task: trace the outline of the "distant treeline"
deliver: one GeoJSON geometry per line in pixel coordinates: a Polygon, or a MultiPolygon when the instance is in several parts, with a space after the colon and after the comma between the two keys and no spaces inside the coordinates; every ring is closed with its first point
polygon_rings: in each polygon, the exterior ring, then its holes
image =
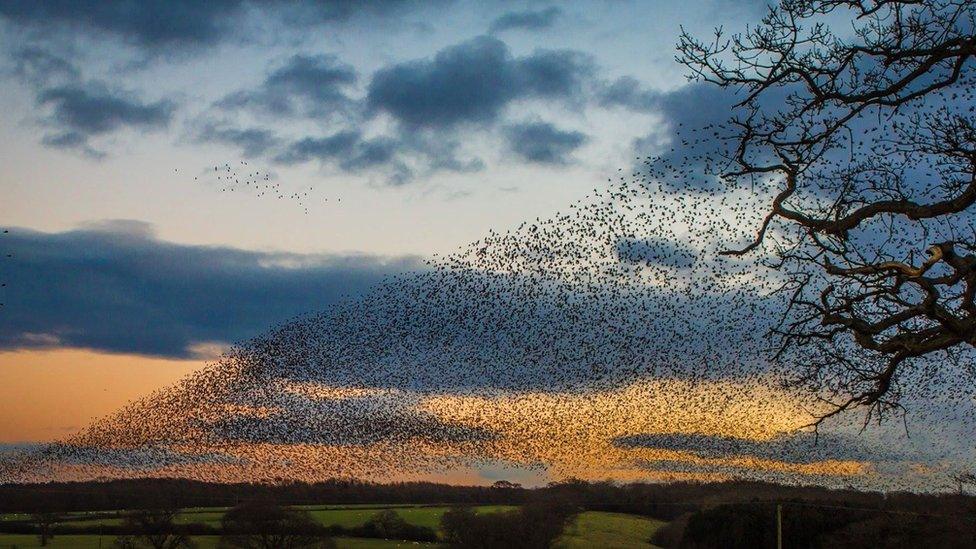
{"type": "Polygon", "coordinates": [[[750,482],[652,484],[568,481],[529,490],[503,481],[492,487],[468,487],[429,483],[403,483],[385,484],[339,480],[318,483],[218,484],[175,479],[147,479],[76,483],[55,483],[0,486],[0,511],[33,514],[0,521],[0,531],[44,536],[96,532],[123,538],[161,530],[177,536],[208,534],[231,538],[258,534],[270,529],[281,535],[302,536],[314,541],[337,536],[369,537],[421,541],[440,539],[453,547],[486,548],[503,547],[548,548],[576,513],[587,510],[637,514],[669,522],[649,540],[658,546],[688,549],[775,547],[777,506],[781,508],[784,545],[791,547],[976,547],[976,497],[960,494],[879,493],[750,482]],[[434,529],[407,524],[394,510],[379,511],[360,527],[320,526],[303,509],[279,507],[288,504],[377,504],[403,503],[453,506],[442,520],[440,537],[434,529]],[[222,519],[221,524],[178,524],[172,520],[176,508],[234,506],[222,519]],[[59,521],[60,512],[96,511],[84,517],[89,520],[118,516],[108,510],[127,510],[122,524],[96,526],[59,521]],[[508,512],[477,514],[466,507],[476,504],[507,504],[520,506],[508,512]],[[159,509],[171,509],[166,527],[146,528],[147,520],[160,514],[159,509]]]}
{"type": "Polygon", "coordinates": [[[82,482],[55,482],[35,484],[0,484],[0,512],[87,511],[133,509],[156,505],[161,501],[180,507],[231,507],[243,501],[266,498],[292,505],[315,504],[409,503],[418,504],[521,504],[527,491],[520,488],[497,488],[482,486],[459,486],[422,482],[411,482],[382,484],[351,480],[330,480],[316,483],[284,482],[273,484],[222,484],[180,479],[123,479],[117,480],[82,482]]]}
{"type": "Polygon", "coordinates": [[[591,482],[572,480],[537,488],[525,488],[502,482],[498,486],[461,486],[422,482],[389,483],[383,484],[352,480],[331,480],[317,483],[285,482],[274,484],[227,484],[178,479],[129,479],[106,481],[0,485],[0,512],[53,512],[135,509],[156,505],[162,500],[176,507],[231,507],[243,501],[266,498],[290,505],[315,504],[498,504],[520,505],[532,498],[557,496],[584,509],[639,514],[663,520],[670,520],[706,506],[736,503],[795,502],[852,507],[871,510],[957,515],[972,515],[976,510],[976,497],[958,494],[932,494],[863,492],[851,490],[834,490],[818,487],[800,487],[745,481],[710,483],[679,482],[666,484],[591,482]]]}

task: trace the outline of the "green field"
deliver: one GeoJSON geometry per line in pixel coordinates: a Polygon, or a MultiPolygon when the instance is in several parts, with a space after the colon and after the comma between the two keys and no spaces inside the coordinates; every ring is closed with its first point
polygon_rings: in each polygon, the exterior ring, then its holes
{"type": "MultiPolygon", "coordinates": [[[[318,509],[309,511],[312,516],[323,525],[339,525],[345,527],[352,527],[359,526],[368,521],[370,517],[379,512],[383,508],[370,508],[368,509],[318,509]]],[[[451,507],[443,506],[436,507],[401,507],[394,509],[406,522],[419,526],[426,526],[438,531],[441,517],[451,507]]],[[[516,508],[511,506],[480,506],[474,508],[478,513],[510,510],[516,508]]]]}
{"type": "MultiPolygon", "coordinates": [[[[561,549],[606,548],[622,549],[655,547],[648,542],[654,531],[665,523],[640,516],[616,513],[585,512],[576,516],[556,545],[561,549]]],[[[373,515],[384,509],[394,509],[409,523],[439,530],[441,516],[451,507],[412,505],[341,505],[323,506],[303,506],[320,524],[353,527],[362,525],[373,515]]],[[[76,547],[83,549],[112,547],[115,536],[81,535],[56,536],[47,546],[55,549],[76,547]]],[[[335,538],[339,547],[351,549],[382,549],[398,547],[436,547],[436,544],[357,538],[335,538]]],[[[191,508],[182,512],[178,520],[182,523],[202,523],[219,527],[221,517],[228,508],[191,508]]],[[[101,513],[104,518],[89,518],[95,513],[72,513],[64,523],[74,525],[118,524],[123,520],[119,516],[109,517],[103,515],[120,515],[120,512],[101,513]]],[[[31,547],[38,547],[36,535],[0,535],[0,549],[31,547]]],[[[194,541],[200,549],[216,548],[218,536],[195,536],[194,541]]],[[[483,513],[511,510],[514,506],[477,506],[475,511],[483,513]]],[[[24,519],[24,515],[2,517],[7,520],[24,519]]]]}
{"type": "MultiPolygon", "coordinates": [[[[58,536],[48,542],[47,547],[51,549],[109,549],[113,547],[114,537],[108,536],[100,537],[96,535],[66,535],[58,536]]],[[[391,549],[396,548],[419,547],[434,548],[438,545],[404,541],[357,538],[341,538],[335,538],[339,549],[391,549]]],[[[35,548],[39,546],[36,536],[28,535],[14,535],[0,534],[0,549],[7,549],[11,547],[24,548],[35,548]]],[[[192,538],[198,549],[215,549],[219,538],[215,536],[196,536],[192,538]]]]}
{"type": "Polygon", "coordinates": [[[660,521],[628,514],[596,512],[584,512],[577,516],[556,545],[561,549],[573,549],[606,548],[622,549],[641,548],[645,549],[655,547],[648,542],[653,533],[666,523],[660,521]]]}
{"type": "MultiPolygon", "coordinates": [[[[337,525],[349,528],[363,525],[374,515],[383,509],[393,509],[409,523],[438,529],[441,517],[450,507],[403,504],[397,505],[334,505],[302,506],[316,521],[325,526],[337,525]]],[[[83,512],[69,513],[61,523],[73,526],[96,527],[102,525],[111,526],[123,524],[123,512],[112,511],[95,513],[83,512]],[[99,518],[87,518],[94,516],[99,518]]],[[[175,521],[182,524],[199,523],[215,527],[220,527],[222,517],[228,508],[224,507],[213,508],[192,508],[184,510],[175,521]]],[[[478,513],[510,510],[516,508],[512,506],[479,506],[474,508],[478,513]]],[[[4,520],[22,520],[29,519],[29,515],[3,515],[4,520]]]]}

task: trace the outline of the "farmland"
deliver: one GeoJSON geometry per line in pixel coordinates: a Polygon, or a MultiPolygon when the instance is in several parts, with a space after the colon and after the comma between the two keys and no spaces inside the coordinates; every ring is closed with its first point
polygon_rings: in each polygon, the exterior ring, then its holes
{"type": "MultiPolygon", "coordinates": [[[[593,547],[613,547],[622,549],[644,547],[653,547],[647,541],[651,535],[663,522],[634,515],[588,511],[578,514],[567,527],[557,546],[566,549],[593,547]]],[[[377,513],[386,509],[395,510],[407,523],[439,530],[441,516],[451,507],[440,505],[415,505],[405,504],[383,505],[368,504],[364,505],[310,505],[301,507],[323,526],[341,526],[347,528],[361,526],[377,513]]],[[[124,511],[78,512],[66,514],[59,525],[66,527],[79,527],[92,528],[117,526],[122,524],[124,511]]],[[[78,548],[83,549],[112,547],[114,535],[85,534],[81,535],[58,535],[47,544],[51,549],[78,548]]],[[[341,537],[336,537],[337,546],[341,549],[380,549],[400,547],[434,547],[438,545],[410,541],[341,537]]],[[[227,507],[185,508],[176,519],[179,524],[203,524],[218,529],[227,507]]],[[[39,546],[37,536],[25,534],[0,534],[0,548],[15,547],[22,548],[39,546]]],[[[213,535],[200,535],[191,537],[198,548],[205,549],[216,547],[220,537],[213,535]]],[[[492,513],[516,509],[516,506],[494,505],[475,506],[476,513],[492,513]]],[[[4,521],[26,520],[27,516],[22,514],[7,514],[0,517],[4,521]]]]}

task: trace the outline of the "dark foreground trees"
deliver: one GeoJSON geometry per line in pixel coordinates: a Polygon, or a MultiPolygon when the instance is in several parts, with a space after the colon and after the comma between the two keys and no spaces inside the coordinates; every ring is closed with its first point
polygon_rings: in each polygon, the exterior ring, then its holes
{"type": "MultiPolygon", "coordinates": [[[[946,516],[938,513],[914,512],[889,512],[830,505],[819,507],[796,502],[785,502],[783,506],[783,546],[819,549],[876,547],[912,549],[918,547],[941,548],[970,548],[976,541],[976,519],[970,516],[946,516]]],[[[713,506],[691,514],[687,519],[679,536],[655,537],[651,541],[662,546],[685,549],[774,549],[776,545],[776,504],[769,502],[713,506]]]]}
{"type": "Polygon", "coordinates": [[[321,526],[305,510],[283,507],[270,500],[264,499],[242,503],[229,510],[222,518],[223,535],[220,542],[222,547],[228,547],[246,549],[293,549],[304,548],[331,549],[335,547],[334,541],[326,535],[321,526]]]}
{"type": "Polygon", "coordinates": [[[438,540],[437,533],[429,527],[414,525],[409,523],[395,511],[391,509],[386,509],[375,514],[362,526],[347,529],[348,534],[358,537],[417,541],[424,542],[434,542],[438,540]]]}
{"type": "Polygon", "coordinates": [[[193,547],[190,537],[184,533],[179,532],[175,520],[180,511],[179,507],[161,505],[155,507],[133,511],[127,514],[123,522],[123,529],[132,534],[120,536],[117,544],[122,547],[135,547],[137,542],[141,542],[155,549],[177,549],[193,547]]]}
{"type": "Polygon", "coordinates": [[[539,501],[526,504],[518,510],[505,512],[477,513],[469,507],[456,507],[443,514],[441,525],[445,541],[452,547],[471,549],[498,549],[502,548],[525,549],[547,549],[561,535],[566,525],[579,509],[572,506],[560,504],[552,501],[544,502],[539,501]]]}
{"type": "Polygon", "coordinates": [[[683,33],[677,59],[691,70],[693,78],[739,93],[733,119],[710,135],[731,145],[706,162],[730,192],[764,190],[771,200],[751,242],[726,254],[739,255],[768,251],[785,281],[783,291],[792,296],[789,313],[778,331],[778,359],[803,366],[793,382],[818,392],[827,391],[829,405],[817,421],[849,409],[866,409],[868,420],[899,410],[902,374],[927,357],[964,365],[976,340],[976,233],[972,207],[976,199],[976,129],[974,63],[976,55],[976,3],[969,0],[784,0],[746,33],[727,36],[720,30],[707,41],[683,33]]]}
{"type": "Polygon", "coordinates": [[[37,530],[37,535],[40,546],[47,546],[48,541],[54,538],[54,527],[60,519],[60,514],[53,512],[40,512],[31,515],[31,520],[37,530]]]}

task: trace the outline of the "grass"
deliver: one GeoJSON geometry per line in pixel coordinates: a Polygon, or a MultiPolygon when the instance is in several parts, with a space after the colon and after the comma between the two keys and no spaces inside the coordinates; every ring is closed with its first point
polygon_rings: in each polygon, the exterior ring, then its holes
{"type": "MultiPolygon", "coordinates": [[[[302,506],[316,520],[325,526],[338,525],[345,527],[354,527],[362,525],[374,515],[385,509],[393,509],[409,523],[420,526],[427,526],[439,532],[441,516],[451,507],[404,504],[383,505],[365,504],[361,505],[324,505],[302,506]]],[[[121,525],[125,511],[83,512],[68,513],[62,525],[95,527],[102,525],[121,525]],[[94,515],[100,518],[88,518],[94,515]]],[[[113,547],[114,535],[101,536],[101,546],[98,535],[61,535],[56,537],[47,545],[53,549],[72,548],[88,549],[101,547],[108,548],[113,547]]],[[[383,549],[399,547],[437,547],[437,545],[395,540],[338,537],[336,541],[339,549],[383,549]]],[[[220,528],[222,515],[227,511],[227,507],[189,508],[181,512],[176,520],[179,524],[200,523],[220,528]]],[[[7,549],[13,545],[19,548],[39,546],[35,535],[0,534],[0,549],[7,549]]],[[[210,549],[216,547],[218,536],[194,536],[194,540],[200,549],[210,549]]],[[[476,512],[482,513],[510,510],[515,506],[487,505],[475,507],[476,512]]],[[[2,515],[3,520],[28,520],[29,515],[2,515]]]]}
{"type": "MultiPolygon", "coordinates": [[[[98,535],[64,535],[57,536],[48,542],[47,547],[51,549],[108,549],[113,547],[114,536],[103,536],[100,540],[98,535]]],[[[335,538],[337,545],[339,549],[386,549],[416,547],[423,547],[432,548],[438,545],[392,540],[383,540],[360,538],[335,538]]],[[[8,549],[15,545],[18,549],[40,547],[36,536],[30,535],[20,535],[0,534],[0,549],[8,549]]],[[[192,538],[198,549],[215,549],[219,538],[215,536],[196,536],[192,538]]]]}
{"type": "MultiPolygon", "coordinates": [[[[313,518],[324,525],[339,525],[345,527],[353,527],[362,525],[383,508],[372,507],[363,509],[326,509],[309,511],[313,518]]],[[[426,526],[439,531],[441,517],[450,507],[440,506],[438,507],[399,507],[394,510],[408,523],[419,526],[426,526]]],[[[480,513],[496,512],[515,508],[511,506],[477,506],[476,511],[480,513]]]]}
{"type": "MultiPolygon", "coordinates": [[[[439,529],[440,517],[451,507],[407,504],[380,505],[374,504],[361,504],[359,505],[318,505],[298,506],[310,513],[313,518],[325,526],[338,525],[345,527],[354,527],[362,525],[378,512],[385,509],[394,509],[409,523],[439,529]]],[[[113,526],[122,525],[124,511],[93,512],[80,512],[68,513],[61,523],[81,527],[113,526]],[[97,518],[88,518],[93,515],[102,515],[97,518]]],[[[182,524],[199,523],[220,528],[221,519],[228,507],[215,507],[213,508],[188,508],[178,515],[176,522],[182,524]]],[[[475,506],[476,512],[491,512],[509,510],[516,507],[500,505],[475,506]]],[[[22,520],[29,519],[29,515],[8,514],[0,516],[2,520],[22,520]]]]}
{"type": "MultiPolygon", "coordinates": [[[[585,512],[578,515],[567,528],[557,545],[561,549],[579,549],[597,547],[619,549],[654,548],[648,541],[652,535],[664,522],[634,515],[598,512],[585,512]]],[[[441,516],[451,507],[412,505],[359,505],[355,506],[305,506],[311,515],[323,525],[360,526],[380,510],[393,508],[409,523],[439,530],[441,516]]],[[[88,549],[113,547],[114,536],[102,536],[99,546],[99,535],[61,535],[54,538],[47,546],[53,549],[70,548],[88,549]]],[[[339,549],[384,549],[400,547],[437,547],[437,545],[403,541],[336,537],[339,549]]],[[[220,519],[227,508],[193,508],[182,512],[178,520],[182,523],[198,522],[220,527],[220,519]]],[[[0,534],[0,549],[6,549],[14,545],[20,548],[39,547],[36,536],[0,534]]],[[[69,522],[73,525],[118,524],[121,518],[86,519],[86,513],[73,513],[69,522]]],[[[214,549],[217,544],[218,536],[194,536],[194,540],[200,549],[214,549]]],[[[475,511],[483,513],[511,510],[514,506],[477,506],[475,511]]]]}
{"type": "Polygon", "coordinates": [[[661,521],[628,514],[597,512],[583,512],[576,517],[573,523],[569,525],[557,544],[560,549],[582,549],[595,547],[621,549],[641,548],[645,549],[655,547],[648,542],[654,532],[666,523],[661,521]]]}

